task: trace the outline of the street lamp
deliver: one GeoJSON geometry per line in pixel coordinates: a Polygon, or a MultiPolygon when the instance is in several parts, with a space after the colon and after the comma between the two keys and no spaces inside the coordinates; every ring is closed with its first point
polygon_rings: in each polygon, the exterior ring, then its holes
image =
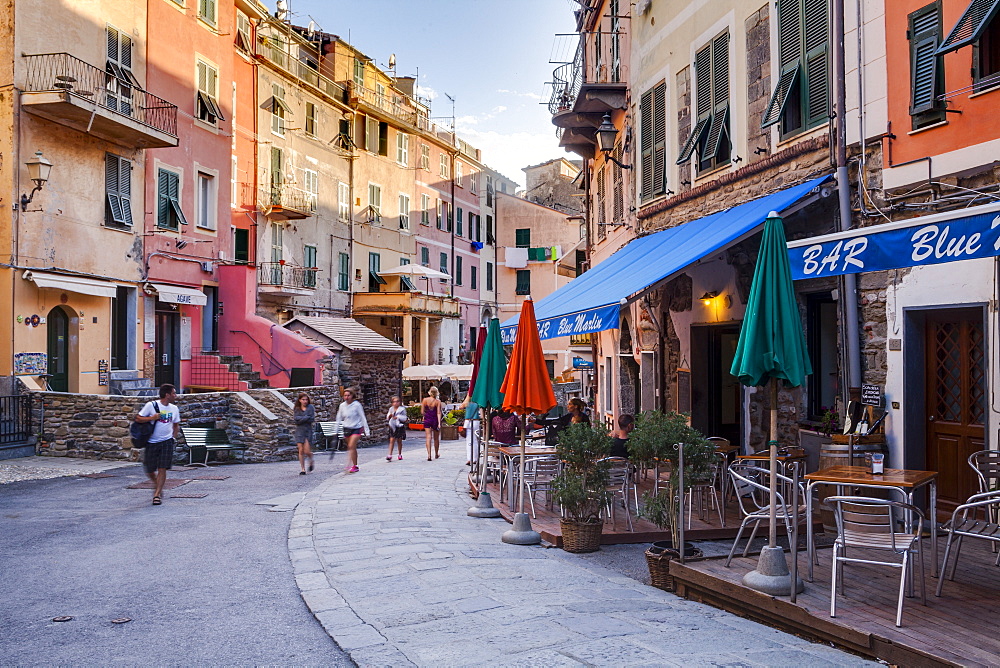
{"type": "Polygon", "coordinates": [[[30,160],[25,163],[28,170],[29,178],[35,185],[29,195],[22,194],[20,201],[21,210],[24,210],[32,201],[35,193],[42,189],[43,185],[48,181],[52,165],[50,161],[43,157],[42,151],[36,151],[34,160],[30,160]]]}
{"type": "Polygon", "coordinates": [[[622,163],[611,154],[615,146],[618,130],[611,121],[610,114],[605,113],[603,117],[601,125],[596,129],[596,135],[597,147],[604,155],[606,159],[611,161],[623,169],[631,169],[633,165],[627,165],[622,163]]]}

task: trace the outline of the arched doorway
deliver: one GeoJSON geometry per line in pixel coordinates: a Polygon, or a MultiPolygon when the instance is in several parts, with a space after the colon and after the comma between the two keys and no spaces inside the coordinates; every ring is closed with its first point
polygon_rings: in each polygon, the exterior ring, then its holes
{"type": "Polygon", "coordinates": [[[57,306],[49,312],[46,319],[47,333],[47,345],[48,371],[50,375],[49,384],[53,391],[69,392],[70,346],[70,317],[62,306],[57,306]]]}

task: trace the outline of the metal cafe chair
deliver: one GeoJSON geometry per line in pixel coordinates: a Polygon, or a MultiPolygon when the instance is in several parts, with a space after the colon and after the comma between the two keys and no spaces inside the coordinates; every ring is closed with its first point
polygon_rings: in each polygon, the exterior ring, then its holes
{"type": "Polygon", "coordinates": [[[560,473],[561,462],[557,456],[551,455],[528,457],[516,475],[523,473],[524,481],[533,519],[535,518],[534,495],[540,491],[545,492],[547,496],[547,502],[551,501],[551,494],[554,489],[554,479],[560,473]]]}
{"type": "MultiPolygon", "coordinates": [[[[954,560],[949,580],[954,581],[962,542],[965,537],[990,541],[996,546],[1000,541],[1000,525],[995,521],[1000,511],[1000,490],[971,495],[966,503],[959,505],[953,512],[951,519],[939,529],[949,533],[935,596],[940,596],[951,551],[954,545],[954,560]]],[[[995,564],[1000,566],[1000,554],[995,564]]]]}
{"type": "Polygon", "coordinates": [[[717,461],[708,478],[697,482],[688,490],[688,498],[687,502],[688,518],[687,523],[688,529],[692,529],[693,503],[696,494],[699,502],[699,513],[700,519],[706,519],[706,514],[710,517],[711,510],[705,506],[713,506],[717,513],[722,527],[726,526],[722,500],[725,496],[720,494],[718,487],[718,482],[720,471],[724,474],[726,466],[726,456],[721,453],[716,453],[717,461]]]}
{"type": "Polygon", "coordinates": [[[637,491],[633,475],[633,467],[628,459],[619,457],[608,457],[600,461],[610,464],[609,475],[609,482],[606,489],[613,493],[612,497],[606,508],[608,516],[614,524],[615,518],[615,502],[620,494],[626,514],[627,525],[630,532],[634,531],[629,503],[630,489],[632,497],[636,499],[637,491]]]}
{"type": "Polygon", "coordinates": [[[901,570],[895,626],[901,626],[903,603],[908,578],[912,595],[912,568],[911,555],[915,553],[919,556],[920,585],[922,602],[926,606],[926,596],[924,576],[924,562],[921,537],[923,522],[923,513],[913,505],[891,500],[853,496],[832,496],[825,500],[833,508],[839,534],[834,543],[831,582],[831,602],[830,617],[836,617],[836,602],[838,586],[842,595],[844,590],[843,563],[856,563],[890,566],[901,570]],[[900,561],[883,561],[847,555],[847,550],[850,546],[854,555],[854,549],[887,551],[902,558],[900,561]],[[914,533],[896,531],[896,527],[903,524],[907,515],[917,518],[914,533]]]}
{"type": "MultiPolygon", "coordinates": [[[[983,450],[972,454],[968,457],[968,463],[973,469],[977,476],[979,483],[979,493],[985,493],[1000,490],[1000,451],[992,450],[983,450]]],[[[995,508],[991,508],[990,521],[995,523],[1000,522],[1000,515],[995,508]]],[[[992,548],[997,552],[997,545],[992,548]]]]}
{"type": "MultiPolygon", "coordinates": [[[[728,568],[745,529],[750,524],[754,525],[742,555],[747,556],[751,544],[755,538],[761,523],[767,523],[770,519],[770,470],[738,462],[729,467],[729,474],[732,480],[742,517],[741,524],[725,565],[728,568]]],[[[784,523],[789,540],[792,540],[794,508],[786,502],[782,490],[786,488],[791,490],[792,479],[777,473],[778,489],[776,496],[776,520],[784,523]]],[[[800,503],[798,510],[799,522],[806,522],[804,503],[800,503]]],[[[805,492],[800,482],[799,499],[805,499],[805,492]]]]}

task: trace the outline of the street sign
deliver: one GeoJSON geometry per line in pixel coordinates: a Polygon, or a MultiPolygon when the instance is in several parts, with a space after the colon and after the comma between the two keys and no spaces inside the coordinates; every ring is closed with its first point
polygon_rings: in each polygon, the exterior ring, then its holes
{"type": "Polygon", "coordinates": [[[593,369],[595,364],[591,361],[578,357],[573,357],[573,369],[593,369]]]}
{"type": "Polygon", "coordinates": [[[874,406],[881,406],[882,402],[882,386],[871,384],[862,384],[861,399],[863,404],[874,406]]]}

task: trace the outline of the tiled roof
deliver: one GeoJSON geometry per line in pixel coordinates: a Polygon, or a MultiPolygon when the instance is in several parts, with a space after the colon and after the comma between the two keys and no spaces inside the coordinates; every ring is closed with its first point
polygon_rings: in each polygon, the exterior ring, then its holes
{"type": "MultiPolygon", "coordinates": [[[[352,351],[367,351],[404,353],[409,352],[405,348],[351,318],[343,318],[312,316],[298,316],[283,325],[288,329],[295,330],[296,323],[304,325],[319,334],[352,351]]],[[[305,332],[306,337],[310,336],[311,332],[305,332]]]]}

